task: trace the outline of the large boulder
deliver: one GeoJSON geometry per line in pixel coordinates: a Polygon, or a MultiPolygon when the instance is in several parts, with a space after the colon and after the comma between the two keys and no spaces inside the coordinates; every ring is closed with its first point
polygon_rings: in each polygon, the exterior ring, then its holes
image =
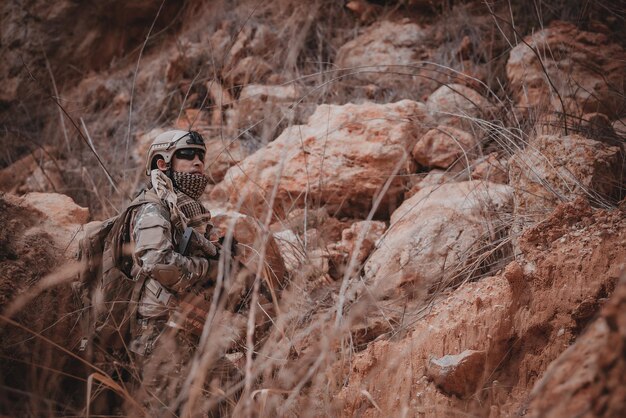
{"type": "Polygon", "coordinates": [[[210,195],[213,200],[225,200],[240,207],[240,211],[264,217],[269,207],[275,211],[275,215],[280,219],[293,208],[325,206],[329,212],[341,216],[366,218],[380,192],[385,192],[376,210],[378,216],[385,216],[394,210],[402,199],[407,174],[414,172],[415,164],[409,153],[415,143],[425,130],[428,120],[423,103],[404,100],[400,102],[382,105],[373,103],[319,106],[306,125],[289,127],[275,140],[228,171],[224,180],[216,186],[210,195]]]}
{"type": "Polygon", "coordinates": [[[486,243],[493,241],[505,225],[505,217],[513,197],[513,190],[505,185],[476,181],[470,181],[425,187],[408,199],[392,214],[389,228],[365,266],[365,276],[372,284],[379,296],[401,296],[418,297],[435,286],[442,288],[450,285],[460,278],[463,272],[478,271],[482,255],[487,248],[486,243]],[[474,268],[468,268],[473,262],[474,268]]]}
{"type": "Polygon", "coordinates": [[[554,22],[547,28],[528,36],[512,50],[506,68],[508,79],[518,106],[533,108],[547,106],[552,110],[564,111],[576,115],[592,112],[601,112],[613,117],[618,116],[623,110],[626,87],[626,68],[623,63],[626,59],[626,52],[618,43],[612,43],[607,35],[583,31],[571,23],[554,22]]]}
{"type": "Polygon", "coordinates": [[[623,154],[619,146],[614,146],[577,135],[562,136],[542,135],[531,139],[527,147],[514,155],[510,160],[509,172],[511,185],[515,191],[515,204],[516,228],[521,229],[528,225],[541,220],[561,202],[574,200],[576,197],[583,196],[591,200],[596,206],[605,206],[612,200],[618,199],[623,192],[624,167],[623,154]]]}
{"type": "Polygon", "coordinates": [[[471,131],[472,126],[476,126],[475,119],[480,119],[487,115],[493,110],[493,106],[489,100],[473,89],[463,85],[457,84],[447,84],[441,86],[429,96],[426,102],[427,109],[431,114],[438,124],[451,126],[471,131]]]}
{"type": "Polygon", "coordinates": [[[417,90],[422,79],[413,79],[412,74],[418,61],[428,57],[428,49],[424,44],[429,33],[417,24],[406,20],[398,22],[383,21],[368,28],[359,36],[343,45],[337,52],[336,65],[352,72],[356,72],[355,77],[362,81],[372,83],[384,88],[407,87],[411,90],[417,90]]]}

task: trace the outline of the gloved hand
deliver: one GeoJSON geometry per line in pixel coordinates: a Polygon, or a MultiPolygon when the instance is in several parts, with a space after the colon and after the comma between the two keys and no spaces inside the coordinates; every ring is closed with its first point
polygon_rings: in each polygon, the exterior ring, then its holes
{"type": "MultiPolygon", "coordinates": [[[[236,257],[234,256],[238,255],[238,251],[237,247],[238,241],[233,237],[231,237],[231,241],[230,256],[232,257],[236,257]]],[[[223,250],[225,239],[227,237],[220,237],[218,240],[218,247],[220,254],[223,250]]]]}

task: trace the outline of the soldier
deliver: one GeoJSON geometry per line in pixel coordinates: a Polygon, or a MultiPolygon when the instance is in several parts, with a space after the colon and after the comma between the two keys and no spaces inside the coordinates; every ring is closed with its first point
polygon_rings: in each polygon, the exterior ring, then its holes
{"type": "Polygon", "coordinates": [[[143,402],[149,405],[155,405],[159,416],[175,413],[168,404],[176,396],[183,370],[193,351],[195,342],[193,335],[175,330],[180,324],[173,323],[173,315],[177,310],[180,299],[193,287],[210,282],[212,258],[217,259],[217,248],[207,239],[210,228],[210,214],[198,200],[209,182],[204,174],[205,146],[200,133],[175,130],[166,132],[156,137],[148,152],[145,173],[150,176],[149,186],[138,199],[148,202],[137,206],[130,215],[129,227],[132,253],[131,275],[136,281],[144,283],[139,295],[136,323],[131,326],[131,339],[130,348],[141,371],[145,392],[143,402]],[[181,247],[187,227],[193,228],[196,240],[201,240],[206,251],[203,256],[185,255],[181,247]]]}

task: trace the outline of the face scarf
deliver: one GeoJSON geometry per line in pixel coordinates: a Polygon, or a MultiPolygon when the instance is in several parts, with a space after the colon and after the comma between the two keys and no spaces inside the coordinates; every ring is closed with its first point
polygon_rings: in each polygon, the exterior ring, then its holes
{"type": "Polygon", "coordinates": [[[208,182],[208,178],[203,174],[197,174],[178,172],[173,171],[171,179],[177,195],[177,205],[180,210],[189,220],[188,225],[203,233],[211,218],[210,213],[198,200],[204,191],[208,182]]]}

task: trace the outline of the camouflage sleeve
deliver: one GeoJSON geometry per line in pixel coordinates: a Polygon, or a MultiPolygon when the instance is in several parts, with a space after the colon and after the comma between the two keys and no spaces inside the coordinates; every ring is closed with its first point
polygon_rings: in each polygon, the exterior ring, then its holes
{"type": "Polygon", "coordinates": [[[172,239],[172,226],[170,220],[169,212],[165,206],[154,203],[147,203],[138,208],[132,224],[132,232],[135,245],[133,256],[136,265],[167,288],[175,292],[180,292],[201,281],[208,277],[209,263],[205,258],[184,256],[175,251],[172,239]]]}

